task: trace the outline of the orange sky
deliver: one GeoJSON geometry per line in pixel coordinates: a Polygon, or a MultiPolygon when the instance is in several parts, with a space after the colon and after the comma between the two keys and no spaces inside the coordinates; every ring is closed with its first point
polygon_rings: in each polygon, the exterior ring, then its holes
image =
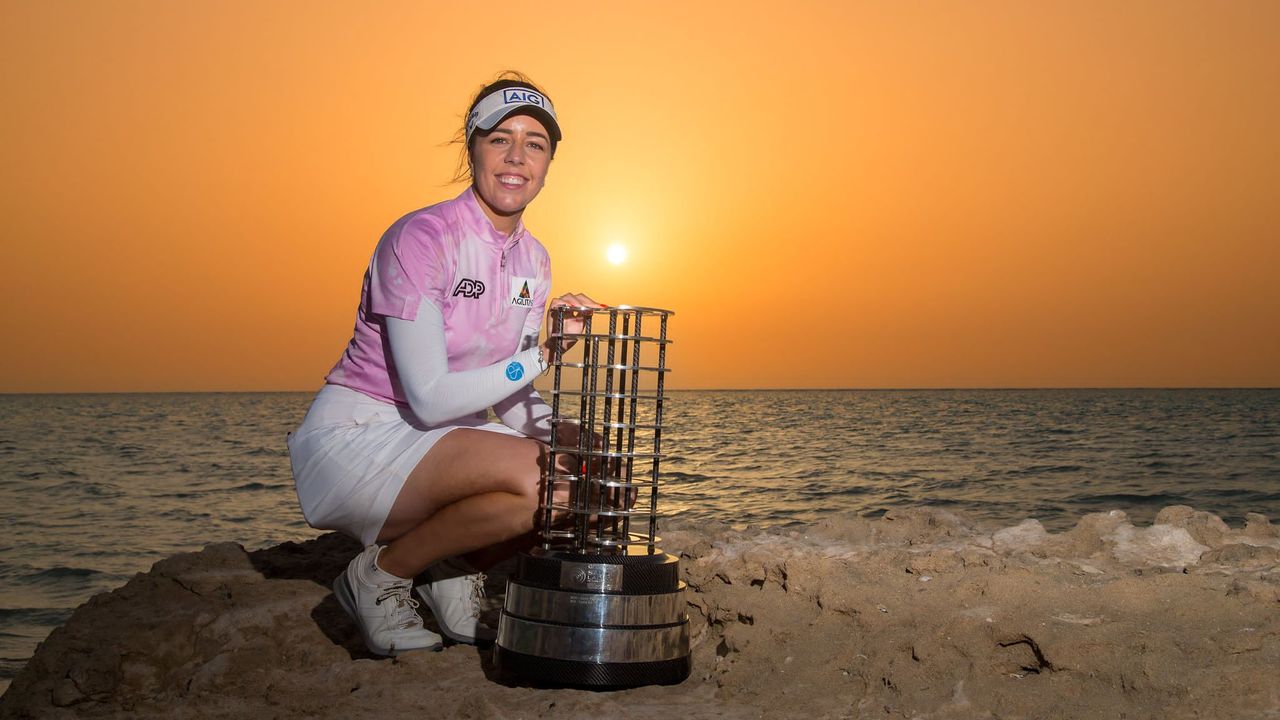
{"type": "Polygon", "coordinates": [[[550,91],[567,137],[525,222],[552,253],[556,292],[582,291],[605,301],[672,308],[674,387],[1280,386],[1280,4],[1273,2],[749,2],[539,3],[522,6],[416,2],[2,0],[0,18],[3,246],[0,323],[6,337],[0,391],[314,390],[349,338],[362,274],[381,230],[406,211],[454,196],[452,137],[473,91],[505,67],[521,69],[550,91]],[[610,242],[626,243],[632,260],[615,268],[603,256],[610,242]]]}

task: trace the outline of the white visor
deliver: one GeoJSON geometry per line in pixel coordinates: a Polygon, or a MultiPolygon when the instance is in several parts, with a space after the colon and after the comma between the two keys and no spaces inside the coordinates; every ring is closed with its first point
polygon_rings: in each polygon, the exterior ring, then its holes
{"type": "Polygon", "coordinates": [[[494,91],[479,101],[467,118],[466,127],[466,139],[468,143],[476,130],[490,130],[515,111],[522,110],[529,111],[546,125],[552,140],[557,142],[561,140],[561,134],[552,104],[545,96],[533,90],[521,86],[494,91]]]}

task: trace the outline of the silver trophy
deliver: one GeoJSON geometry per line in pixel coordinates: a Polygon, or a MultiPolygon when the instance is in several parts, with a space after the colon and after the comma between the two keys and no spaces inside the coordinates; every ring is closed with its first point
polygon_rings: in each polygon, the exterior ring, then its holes
{"type": "Polygon", "coordinates": [[[541,545],[520,555],[508,585],[494,652],[495,664],[502,674],[555,685],[622,687],[682,682],[690,673],[689,629],[678,558],[658,549],[657,513],[666,358],[668,310],[627,306],[589,309],[561,306],[552,310],[550,336],[561,340],[551,360],[554,382],[551,397],[553,439],[546,461],[538,525],[541,545]],[[578,335],[563,332],[566,314],[585,313],[585,325],[578,335]],[[577,438],[566,446],[563,438],[577,438]]]}

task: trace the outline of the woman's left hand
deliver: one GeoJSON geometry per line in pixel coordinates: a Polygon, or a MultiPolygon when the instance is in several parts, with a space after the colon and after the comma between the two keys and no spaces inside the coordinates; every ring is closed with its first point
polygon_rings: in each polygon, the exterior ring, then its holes
{"type": "MultiPolygon", "coordinates": [[[[549,301],[549,312],[555,308],[565,306],[577,308],[586,308],[582,310],[574,310],[565,314],[561,331],[564,335],[573,335],[582,333],[585,326],[586,317],[591,314],[592,309],[606,308],[609,306],[598,303],[585,294],[573,293],[567,293],[549,301]]],[[[569,338],[562,342],[562,349],[568,350],[577,341],[569,338]]],[[[553,354],[555,348],[550,337],[545,346],[549,355],[553,354]]],[[[548,330],[554,328],[548,319],[548,330]]]]}

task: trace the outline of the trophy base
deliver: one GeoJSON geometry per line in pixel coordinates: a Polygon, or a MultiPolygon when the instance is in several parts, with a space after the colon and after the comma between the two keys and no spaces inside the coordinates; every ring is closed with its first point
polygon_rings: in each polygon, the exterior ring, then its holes
{"type": "Polygon", "coordinates": [[[682,682],[691,672],[688,620],[684,598],[685,583],[679,580],[678,559],[666,553],[598,555],[536,549],[521,556],[515,573],[509,581],[493,656],[498,673],[547,684],[600,687],[632,687],[654,684],[672,684],[682,682]]]}
{"type": "Polygon", "coordinates": [[[597,689],[638,687],[648,685],[672,685],[682,683],[691,673],[692,661],[689,655],[668,660],[641,662],[594,662],[566,660],[529,655],[495,646],[493,660],[502,673],[549,685],[568,687],[587,687],[597,689]]]}

